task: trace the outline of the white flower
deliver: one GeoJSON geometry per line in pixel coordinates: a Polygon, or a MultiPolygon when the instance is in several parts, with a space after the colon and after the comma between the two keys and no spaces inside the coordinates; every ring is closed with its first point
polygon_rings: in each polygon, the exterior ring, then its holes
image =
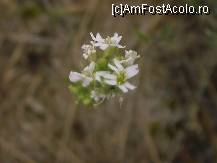
{"type": "Polygon", "coordinates": [[[121,97],[119,98],[120,104],[123,102],[122,94],[132,90],[136,89],[136,87],[130,83],[130,79],[136,76],[139,72],[138,64],[135,64],[136,59],[140,58],[136,51],[130,50],[124,50],[125,46],[121,46],[120,42],[122,38],[118,33],[114,33],[113,36],[108,36],[104,38],[98,33],[94,35],[90,32],[91,38],[90,44],[82,44],[81,48],[83,52],[83,58],[88,62],[84,69],[80,72],[71,71],[69,75],[70,82],[72,82],[70,86],[70,91],[75,94],[81,104],[91,106],[95,106],[100,104],[105,101],[120,95],[121,97]]]}
{"type": "Polygon", "coordinates": [[[83,55],[84,59],[87,59],[91,54],[96,53],[95,47],[92,45],[88,45],[84,44],[84,46],[83,44],[81,48],[83,49],[83,55]]]}
{"type": "Polygon", "coordinates": [[[89,66],[85,67],[83,71],[82,72],[82,73],[75,72],[71,71],[69,77],[70,81],[74,83],[81,81],[83,86],[86,87],[94,80],[94,76],[93,74],[95,67],[95,62],[91,62],[89,66]]]}
{"type": "Polygon", "coordinates": [[[116,59],[114,59],[114,62],[115,66],[110,64],[108,65],[110,69],[114,71],[114,73],[113,74],[107,71],[98,72],[97,76],[97,80],[102,81],[101,76],[104,80],[103,81],[109,85],[111,85],[118,86],[124,93],[128,92],[128,89],[133,90],[136,88],[134,85],[130,84],[127,80],[133,77],[138,74],[139,70],[138,69],[138,65],[133,65],[126,68],[123,67],[120,62],[116,59]]]}
{"type": "Polygon", "coordinates": [[[125,54],[125,59],[119,62],[127,65],[133,65],[136,59],[140,58],[140,55],[137,55],[137,52],[132,50],[127,51],[126,49],[125,54]]]}
{"type": "Polygon", "coordinates": [[[94,90],[92,91],[91,92],[91,98],[95,100],[96,102],[103,101],[106,97],[106,95],[98,92],[94,90]]]}
{"type": "Polygon", "coordinates": [[[116,33],[114,33],[113,37],[109,37],[109,36],[105,39],[101,37],[101,36],[98,32],[95,38],[93,34],[94,33],[90,33],[91,36],[94,42],[90,42],[93,43],[94,46],[98,47],[102,50],[104,50],[108,48],[110,46],[121,48],[125,48],[125,47],[120,45],[119,42],[121,41],[122,37],[123,36],[118,36],[118,34],[116,33]]]}

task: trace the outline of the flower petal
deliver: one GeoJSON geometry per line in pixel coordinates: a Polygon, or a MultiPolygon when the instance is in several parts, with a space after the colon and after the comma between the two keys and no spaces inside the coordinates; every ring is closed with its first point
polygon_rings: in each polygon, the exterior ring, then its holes
{"type": "Polygon", "coordinates": [[[69,77],[70,81],[74,83],[82,80],[83,78],[82,74],[76,72],[72,72],[71,70],[69,77]]]}
{"type": "Polygon", "coordinates": [[[99,71],[97,72],[96,73],[95,78],[97,81],[101,81],[101,77],[102,77],[106,74],[110,72],[104,71],[99,71]]]}
{"type": "Polygon", "coordinates": [[[115,80],[104,80],[105,83],[109,85],[117,85],[117,81],[115,80]]]}
{"type": "Polygon", "coordinates": [[[85,88],[86,87],[93,81],[93,79],[88,77],[84,77],[84,79],[82,80],[82,84],[85,88]]]}
{"type": "Polygon", "coordinates": [[[108,64],[108,66],[109,68],[117,73],[119,73],[119,70],[114,66],[110,64],[108,64]]]}
{"type": "Polygon", "coordinates": [[[107,49],[109,46],[108,44],[103,43],[102,45],[101,43],[100,49],[103,50],[107,49]]]}
{"type": "Polygon", "coordinates": [[[122,91],[123,93],[127,93],[128,91],[128,90],[124,85],[120,85],[118,86],[122,91]]]}
{"type": "Polygon", "coordinates": [[[83,69],[82,73],[85,73],[86,76],[88,73],[88,76],[93,74],[93,72],[95,68],[95,62],[91,62],[88,66],[83,69]]]}
{"type": "Polygon", "coordinates": [[[116,59],[114,59],[114,63],[118,69],[119,71],[119,72],[124,70],[124,68],[121,64],[120,61],[119,61],[116,59]]]}
{"type": "Polygon", "coordinates": [[[91,62],[88,68],[89,68],[89,72],[92,74],[95,68],[96,63],[95,62],[91,62]]]}
{"type": "Polygon", "coordinates": [[[90,34],[92,39],[94,40],[92,41],[99,42],[103,43],[105,40],[105,38],[104,40],[98,32],[96,35],[96,36],[95,38],[92,32],[90,34]]]}
{"type": "Polygon", "coordinates": [[[93,44],[95,45],[93,46],[98,47],[105,46],[105,43],[99,42],[97,42],[93,44]]]}
{"type": "Polygon", "coordinates": [[[105,71],[99,71],[95,73],[97,74],[95,75],[103,77],[107,79],[117,80],[116,79],[116,75],[109,73],[111,72],[105,71]]]}
{"type": "Polygon", "coordinates": [[[120,40],[121,42],[122,36],[118,36],[118,33],[114,33],[113,37],[111,39],[113,43],[118,44],[119,44],[120,40]]]}
{"type": "Polygon", "coordinates": [[[104,39],[103,39],[99,33],[97,33],[96,38],[96,40],[94,41],[100,42],[104,42],[106,40],[104,39]]]}
{"type": "Polygon", "coordinates": [[[137,87],[128,82],[127,82],[123,84],[126,85],[124,86],[131,90],[137,89],[135,88],[137,87]]]}
{"type": "Polygon", "coordinates": [[[125,70],[127,77],[127,79],[129,79],[133,77],[139,73],[138,64],[134,65],[133,65],[126,68],[125,70]]]}
{"type": "Polygon", "coordinates": [[[107,79],[114,80],[118,79],[117,78],[116,75],[110,74],[106,73],[108,74],[104,74],[103,77],[107,79]]]}

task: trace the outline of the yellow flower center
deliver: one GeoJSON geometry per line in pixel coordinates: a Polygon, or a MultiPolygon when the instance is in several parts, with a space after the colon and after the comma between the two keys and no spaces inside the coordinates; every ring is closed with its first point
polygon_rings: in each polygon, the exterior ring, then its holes
{"type": "Polygon", "coordinates": [[[117,83],[120,85],[124,83],[125,83],[126,79],[126,74],[123,72],[122,72],[118,75],[117,79],[117,83]]]}

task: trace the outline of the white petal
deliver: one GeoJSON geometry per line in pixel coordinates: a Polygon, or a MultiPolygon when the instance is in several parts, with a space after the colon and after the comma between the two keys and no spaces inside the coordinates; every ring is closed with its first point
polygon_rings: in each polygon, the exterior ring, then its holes
{"type": "Polygon", "coordinates": [[[105,46],[105,43],[99,42],[97,42],[93,45],[97,47],[105,46]]]}
{"type": "MultiPolygon", "coordinates": [[[[90,34],[92,39],[96,42],[101,42],[102,44],[105,40],[105,38],[104,40],[98,32],[96,35],[96,36],[95,38],[92,32],[90,34]]],[[[92,41],[91,43],[93,43],[92,41]]]]}
{"type": "Polygon", "coordinates": [[[114,66],[110,64],[108,64],[108,66],[109,68],[117,73],[119,73],[119,70],[114,66]]]}
{"type": "Polygon", "coordinates": [[[128,82],[127,82],[123,84],[126,85],[124,86],[131,90],[137,89],[135,88],[137,87],[128,82]]]}
{"type": "Polygon", "coordinates": [[[82,82],[82,85],[85,87],[87,87],[93,79],[88,77],[85,77],[82,82]]]}
{"type": "Polygon", "coordinates": [[[94,41],[100,42],[104,42],[106,40],[104,39],[103,39],[99,33],[97,33],[96,38],[96,40],[94,41]]]}
{"type": "Polygon", "coordinates": [[[116,85],[117,82],[116,82],[117,78],[116,75],[109,73],[111,72],[105,71],[98,71],[100,72],[96,72],[96,80],[98,81],[102,81],[101,78],[101,77],[105,79],[105,81],[108,81],[108,84],[112,85],[116,85]],[[114,80],[115,82],[115,83],[113,82],[114,80]]]}
{"type": "Polygon", "coordinates": [[[123,36],[118,36],[118,34],[116,33],[113,34],[115,35],[111,38],[112,42],[113,42],[117,44],[121,41],[122,37],[123,36]]]}
{"type": "Polygon", "coordinates": [[[88,73],[88,76],[92,74],[95,68],[95,62],[91,62],[90,65],[89,65],[83,69],[82,73],[85,73],[86,76],[88,73]]]}
{"type": "Polygon", "coordinates": [[[131,78],[139,73],[138,64],[134,65],[131,66],[126,68],[125,71],[127,75],[127,79],[130,79],[131,78]]]}
{"type": "Polygon", "coordinates": [[[118,69],[119,71],[119,72],[124,70],[124,68],[121,64],[120,61],[119,61],[116,59],[114,59],[114,63],[118,69]]]}
{"type": "Polygon", "coordinates": [[[128,91],[128,89],[123,85],[119,85],[119,88],[124,92],[122,93],[127,93],[128,91]]]}
{"type": "Polygon", "coordinates": [[[96,63],[95,62],[91,62],[89,66],[89,72],[92,74],[95,68],[96,63]]]}
{"type": "Polygon", "coordinates": [[[104,71],[100,71],[96,72],[96,73],[95,77],[97,81],[101,81],[101,77],[102,77],[106,74],[110,72],[104,71]]]}
{"type": "Polygon", "coordinates": [[[96,74],[101,75],[101,76],[106,74],[110,72],[107,71],[97,71],[96,74]]]}
{"type": "Polygon", "coordinates": [[[97,74],[95,76],[95,80],[101,82],[101,76],[97,74]]]}
{"type": "Polygon", "coordinates": [[[103,43],[100,47],[101,50],[104,50],[108,48],[109,46],[110,45],[106,44],[103,43]]]}
{"type": "Polygon", "coordinates": [[[109,85],[117,85],[117,81],[115,80],[105,80],[103,81],[109,85]]]}
{"type": "Polygon", "coordinates": [[[76,72],[72,72],[71,70],[69,77],[70,81],[74,83],[82,80],[83,77],[82,74],[76,72]]]}
{"type": "Polygon", "coordinates": [[[110,73],[106,71],[98,71],[97,70],[96,75],[103,76],[105,74],[110,73]]]}
{"type": "Polygon", "coordinates": [[[104,78],[112,80],[116,80],[117,79],[116,75],[110,74],[107,74],[103,75],[104,78]]]}

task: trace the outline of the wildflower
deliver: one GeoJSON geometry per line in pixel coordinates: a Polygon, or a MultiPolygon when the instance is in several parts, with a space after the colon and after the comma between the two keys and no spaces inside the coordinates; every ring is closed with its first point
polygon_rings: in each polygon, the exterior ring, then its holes
{"type": "Polygon", "coordinates": [[[128,65],[133,65],[136,59],[140,58],[140,55],[137,55],[137,52],[132,50],[127,51],[126,49],[125,54],[125,59],[120,62],[121,63],[128,65]]]}
{"type": "Polygon", "coordinates": [[[82,45],[84,59],[88,61],[89,65],[84,68],[80,73],[78,72],[70,71],[69,78],[72,83],[69,87],[70,91],[75,94],[77,102],[89,106],[100,104],[106,99],[113,98],[119,96],[120,101],[123,101],[123,97],[121,96],[121,92],[126,93],[130,90],[137,88],[128,81],[139,73],[138,64],[135,64],[136,59],[140,58],[136,51],[130,50],[126,50],[124,57],[123,55],[122,48],[126,48],[120,44],[120,42],[122,37],[115,33],[112,37],[102,38],[98,32],[95,37],[91,32],[90,34],[92,38],[91,44],[86,44],[82,45]],[[98,53],[98,49],[103,50],[98,53]]]}
{"type": "Polygon", "coordinates": [[[89,66],[85,67],[83,71],[82,72],[82,73],[75,72],[71,71],[69,77],[70,81],[74,83],[81,81],[83,86],[86,87],[94,80],[94,77],[93,73],[95,66],[95,62],[91,62],[89,66]]]}
{"type": "Polygon", "coordinates": [[[101,36],[98,32],[95,38],[93,34],[94,33],[90,33],[91,36],[94,42],[91,42],[95,45],[94,46],[98,47],[102,50],[104,50],[111,46],[113,47],[124,48],[124,46],[122,46],[118,43],[121,41],[122,37],[123,36],[118,36],[118,34],[116,33],[112,36],[114,37],[109,37],[109,36],[105,39],[101,37],[101,36]]]}
{"type": "Polygon", "coordinates": [[[121,64],[117,59],[114,59],[114,62],[115,66],[110,64],[108,65],[110,69],[114,71],[114,74],[112,74],[109,72],[102,72],[99,74],[98,75],[103,77],[104,78],[104,82],[108,84],[109,85],[118,86],[124,93],[128,92],[128,89],[133,90],[136,88],[134,85],[130,84],[127,80],[133,77],[138,74],[139,70],[138,69],[138,64],[134,65],[124,68],[121,64]]]}
{"type": "Polygon", "coordinates": [[[81,48],[83,49],[83,55],[84,59],[86,59],[92,54],[96,53],[95,47],[92,45],[88,45],[84,44],[84,46],[83,44],[81,48]]]}

